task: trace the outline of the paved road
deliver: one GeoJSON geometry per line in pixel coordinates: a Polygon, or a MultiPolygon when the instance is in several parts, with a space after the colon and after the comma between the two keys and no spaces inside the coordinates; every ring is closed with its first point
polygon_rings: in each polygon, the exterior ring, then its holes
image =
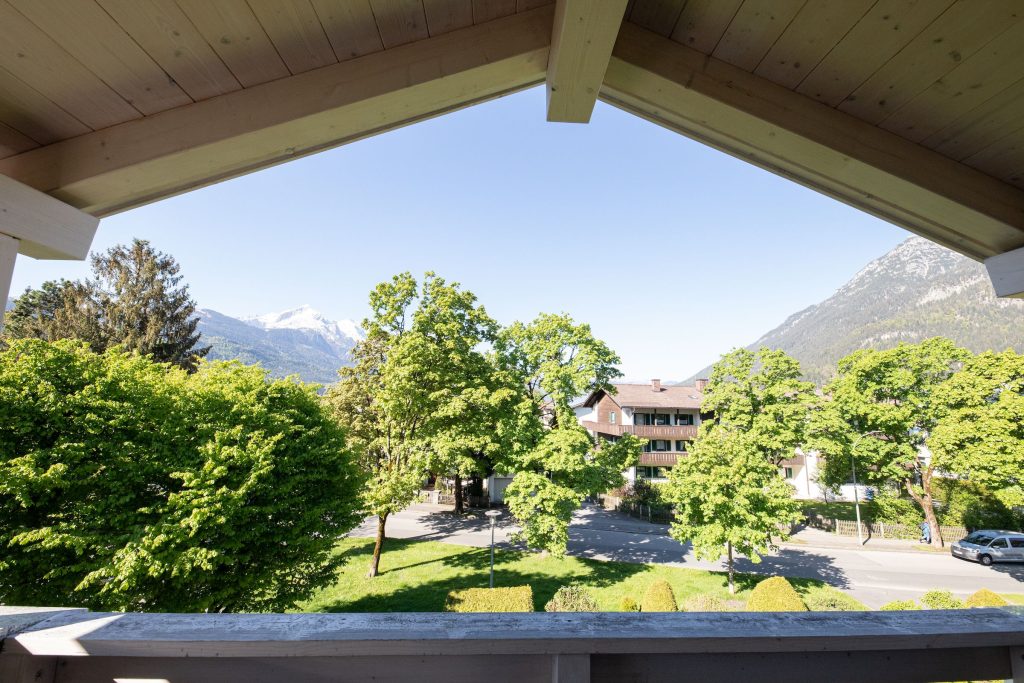
{"type": "MultiPolygon", "coordinates": [[[[964,596],[984,586],[998,592],[1024,593],[1024,564],[1004,564],[985,567],[953,558],[947,554],[933,554],[928,552],[813,547],[809,545],[787,545],[757,565],[744,558],[738,558],[737,567],[739,571],[819,579],[849,592],[873,608],[895,599],[919,598],[926,589],[939,588],[964,596]]],[[[721,570],[722,563],[697,560],[688,544],[681,544],[665,535],[664,528],[589,505],[578,512],[570,528],[569,554],[581,557],[630,562],[665,564],[678,567],[721,570]]],[[[458,520],[443,507],[417,505],[388,519],[388,537],[415,538],[478,547],[488,546],[491,528],[482,516],[458,520]]],[[[508,546],[507,537],[516,528],[506,521],[498,523],[495,536],[497,544],[508,546]]],[[[357,536],[372,536],[376,531],[375,521],[369,520],[352,533],[357,536]]]]}

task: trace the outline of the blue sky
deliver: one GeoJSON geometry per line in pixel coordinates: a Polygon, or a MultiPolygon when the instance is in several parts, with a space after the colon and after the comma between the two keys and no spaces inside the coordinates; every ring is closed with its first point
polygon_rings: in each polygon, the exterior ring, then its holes
{"type": "MultiPolygon", "coordinates": [[[[473,291],[498,321],[526,320],[543,311],[566,312],[587,323],[623,357],[622,371],[631,379],[684,379],[732,348],[750,343],[791,314],[828,296],[864,265],[908,237],[906,231],[599,102],[590,125],[546,123],[543,89],[537,88],[102,220],[93,248],[98,251],[139,236],[176,257],[198,305],[232,315],[258,314],[309,304],[333,318],[364,318],[369,288],[397,272],[433,270],[473,291]]],[[[12,296],[47,279],[84,277],[85,263],[21,259],[15,267],[12,296]]]]}

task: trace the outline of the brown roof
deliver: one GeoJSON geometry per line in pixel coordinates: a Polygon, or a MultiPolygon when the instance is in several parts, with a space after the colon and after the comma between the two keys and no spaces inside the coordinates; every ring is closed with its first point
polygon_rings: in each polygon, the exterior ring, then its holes
{"type": "MultiPolygon", "coordinates": [[[[614,385],[617,392],[611,396],[620,407],[641,408],[674,409],[699,409],[702,401],[703,394],[694,386],[673,385],[661,386],[660,391],[656,391],[649,383],[640,384],[624,383],[614,385]]],[[[591,406],[599,400],[604,391],[600,390],[590,395],[583,405],[591,406]]]]}

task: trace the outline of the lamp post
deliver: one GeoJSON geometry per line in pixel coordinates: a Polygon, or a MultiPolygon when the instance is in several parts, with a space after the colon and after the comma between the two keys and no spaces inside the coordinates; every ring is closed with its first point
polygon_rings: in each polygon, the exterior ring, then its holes
{"type": "Polygon", "coordinates": [[[490,554],[490,576],[489,587],[494,588],[494,539],[496,520],[501,514],[501,511],[497,510],[488,510],[485,514],[490,520],[491,533],[490,554]]]}
{"type": "Polygon", "coordinates": [[[857,446],[863,437],[872,436],[878,436],[883,433],[875,429],[875,431],[867,432],[858,436],[853,443],[851,447],[851,466],[853,478],[856,518],[857,523],[858,539],[861,546],[865,543],[863,536],[859,503],[859,497],[858,484],[856,474],[854,453],[857,446]]]}

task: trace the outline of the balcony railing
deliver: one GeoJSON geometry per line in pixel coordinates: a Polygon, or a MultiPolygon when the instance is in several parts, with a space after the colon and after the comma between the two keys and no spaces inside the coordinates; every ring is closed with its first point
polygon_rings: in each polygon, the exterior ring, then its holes
{"type": "Polygon", "coordinates": [[[679,455],[685,455],[685,453],[669,452],[645,452],[640,454],[639,460],[638,464],[642,466],[676,466],[679,455]]]}
{"type": "Polygon", "coordinates": [[[104,681],[259,683],[274,681],[358,681],[373,680],[459,683],[549,681],[563,683],[646,681],[855,681],[890,682],[1012,679],[1024,683],[1024,608],[899,612],[743,613],[322,614],[163,614],[66,612],[28,613],[18,608],[0,608],[0,679],[6,683],[104,681]]]}
{"type": "Polygon", "coordinates": [[[582,421],[582,425],[588,430],[598,433],[616,436],[620,436],[627,433],[650,439],[681,439],[692,440],[696,438],[697,432],[697,426],[661,426],[609,424],[590,421],[582,421]]]}

